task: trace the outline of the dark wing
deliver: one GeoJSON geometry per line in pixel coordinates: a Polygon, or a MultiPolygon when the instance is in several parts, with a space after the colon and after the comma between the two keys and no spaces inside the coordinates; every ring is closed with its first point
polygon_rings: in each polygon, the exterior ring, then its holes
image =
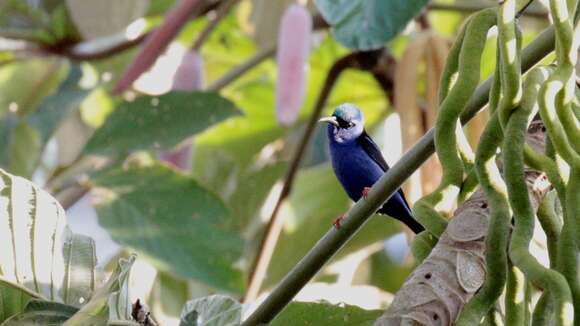
{"type": "Polygon", "coordinates": [[[377,145],[364,130],[361,135],[357,138],[357,142],[361,145],[364,150],[381,168],[385,172],[390,169],[377,145]]]}
{"type": "MultiPolygon", "coordinates": [[[[362,147],[367,154],[380,166],[382,170],[386,172],[389,168],[389,167],[377,145],[364,130],[363,133],[358,137],[357,141],[362,147]]],[[[408,204],[402,189],[399,188],[397,192],[402,199],[400,203],[403,207],[400,207],[404,210],[400,212],[395,208],[399,205],[395,204],[398,200],[394,194],[386,205],[378,211],[381,213],[383,211],[389,215],[394,216],[406,216],[412,219],[411,209],[408,204]],[[387,207],[391,201],[396,201],[391,205],[394,207],[387,207]],[[391,212],[392,208],[396,211],[391,212]]]]}

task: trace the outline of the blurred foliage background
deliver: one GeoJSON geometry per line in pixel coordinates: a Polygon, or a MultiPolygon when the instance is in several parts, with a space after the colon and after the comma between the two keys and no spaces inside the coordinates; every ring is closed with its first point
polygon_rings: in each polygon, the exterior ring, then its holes
{"type": "MultiPolygon", "coordinates": [[[[347,22],[331,31],[312,2],[305,3],[314,19],[314,30],[310,38],[304,98],[296,121],[287,127],[277,123],[275,110],[278,66],[274,56],[282,14],[294,1],[236,0],[222,18],[219,13],[223,1],[205,0],[149,71],[139,77],[130,90],[114,96],[114,89],[126,69],[134,61],[146,35],[159,26],[176,1],[170,0],[25,0],[0,0],[0,166],[10,173],[28,178],[54,195],[66,209],[72,231],[94,237],[99,268],[110,272],[118,258],[136,251],[138,257],[131,275],[131,297],[148,303],[155,318],[163,325],[178,324],[181,307],[190,299],[221,292],[242,299],[269,218],[328,73],[338,59],[369,44],[352,44],[348,36],[361,21],[347,22]],[[180,70],[188,72],[198,83],[185,92],[174,82],[180,70]],[[189,49],[200,34],[218,16],[220,21],[199,49],[189,49]],[[236,74],[236,69],[259,55],[249,70],[236,74]]],[[[322,110],[326,115],[342,102],[352,102],[364,110],[368,128],[391,164],[433,124],[438,78],[448,48],[465,18],[474,10],[494,5],[494,1],[434,1],[427,4],[416,1],[418,19],[400,22],[398,28],[381,43],[394,60],[391,64],[393,88],[384,88],[365,69],[349,69],[341,74],[322,110]]],[[[383,216],[375,216],[295,299],[301,301],[344,303],[369,310],[384,308],[414,266],[401,225],[383,216]]],[[[289,196],[280,209],[282,228],[257,300],[276,284],[331,226],[333,220],[352,205],[335,178],[328,160],[325,127],[317,127],[303,156],[289,196]]],[[[523,16],[524,46],[549,24],[545,9],[536,2],[523,16]]],[[[413,202],[438,179],[436,160],[426,174],[414,176],[404,188],[413,202]]],[[[495,66],[495,35],[490,34],[482,65],[482,78],[488,78],[495,66]]],[[[286,315],[314,308],[306,304],[293,304],[277,322],[281,325],[293,318],[286,315]]],[[[469,124],[470,141],[477,143],[484,116],[469,124]]],[[[363,323],[375,318],[358,311],[351,313],[363,323]]]]}

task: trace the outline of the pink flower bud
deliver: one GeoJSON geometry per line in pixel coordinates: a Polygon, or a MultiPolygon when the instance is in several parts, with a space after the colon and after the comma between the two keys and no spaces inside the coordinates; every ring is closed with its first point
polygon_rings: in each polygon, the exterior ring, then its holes
{"type": "Polygon", "coordinates": [[[174,76],[172,89],[178,91],[193,91],[202,89],[204,81],[204,65],[202,57],[194,50],[188,50],[183,57],[181,62],[174,76]]]}
{"type": "Polygon", "coordinates": [[[299,5],[290,5],[282,16],[278,39],[277,57],[278,67],[278,78],[276,90],[276,116],[279,123],[286,126],[290,125],[296,121],[301,107],[302,107],[306,88],[306,75],[312,29],[312,18],[307,9],[299,5]]]}

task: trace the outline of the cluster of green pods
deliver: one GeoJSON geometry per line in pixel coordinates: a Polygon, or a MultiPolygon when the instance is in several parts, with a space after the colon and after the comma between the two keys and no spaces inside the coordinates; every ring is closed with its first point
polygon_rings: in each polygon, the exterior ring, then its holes
{"type": "MultiPolygon", "coordinates": [[[[435,147],[443,169],[443,177],[437,189],[417,202],[414,209],[415,216],[428,229],[414,240],[419,243],[433,243],[445,230],[450,212],[455,204],[464,200],[478,187],[483,190],[489,204],[489,225],[485,241],[485,260],[487,275],[482,287],[463,308],[457,321],[458,325],[477,325],[482,319],[489,324],[496,324],[495,308],[499,298],[504,292],[505,306],[504,324],[509,325],[571,325],[580,319],[580,294],[578,278],[578,253],[580,242],[580,108],[577,102],[575,71],[580,34],[580,27],[576,26],[577,0],[549,0],[556,38],[556,61],[550,66],[536,66],[523,77],[521,69],[521,34],[517,20],[517,13],[524,5],[524,1],[504,0],[495,8],[486,9],[471,16],[463,27],[450,52],[441,82],[440,105],[435,132],[435,147]],[[490,92],[489,107],[491,117],[474,153],[465,140],[459,118],[480,80],[480,63],[488,32],[497,25],[497,61],[495,78],[490,92]],[[547,236],[550,266],[543,266],[528,250],[533,237],[536,217],[547,236]],[[542,121],[541,125],[546,138],[546,151],[540,151],[525,141],[531,121],[538,113],[542,121]],[[541,203],[533,203],[530,193],[534,188],[534,182],[550,182],[554,190],[545,197],[541,203]],[[532,291],[541,290],[541,297],[531,310],[532,291]]],[[[419,260],[428,256],[430,250],[424,246],[414,246],[421,249],[414,251],[419,260]]]]}

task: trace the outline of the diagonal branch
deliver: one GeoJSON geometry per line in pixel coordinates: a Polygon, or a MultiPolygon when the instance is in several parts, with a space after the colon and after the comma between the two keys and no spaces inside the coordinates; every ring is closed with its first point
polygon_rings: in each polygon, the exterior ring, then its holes
{"type": "Polygon", "coordinates": [[[251,69],[260,64],[260,63],[274,55],[276,51],[276,47],[272,45],[272,47],[261,50],[253,56],[246,61],[237,66],[233,68],[220,78],[207,87],[206,90],[211,91],[218,91],[225,87],[231,83],[251,69]]]}
{"type": "Polygon", "coordinates": [[[192,49],[198,52],[211,33],[217,26],[222,19],[226,16],[229,11],[239,0],[227,0],[220,4],[214,17],[209,21],[196,40],[192,46],[192,49]]]}

